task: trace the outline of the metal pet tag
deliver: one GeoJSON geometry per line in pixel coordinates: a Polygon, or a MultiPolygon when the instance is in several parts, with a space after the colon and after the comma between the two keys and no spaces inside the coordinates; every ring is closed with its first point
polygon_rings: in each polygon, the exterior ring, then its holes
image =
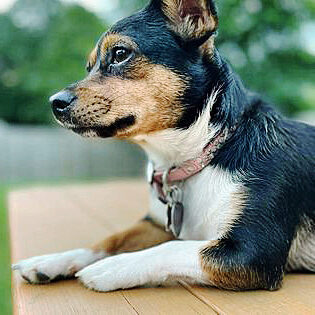
{"type": "Polygon", "coordinates": [[[177,202],[172,206],[171,217],[171,229],[175,237],[178,237],[180,234],[182,227],[183,220],[184,210],[183,204],[181,202],[177,202]]]}
{"type": "Polygon", "coordinates": [[[169,232],[171,231],[171,227],[170,229],[172,222],[172,207],[169,203],[167,206],[167,216],[166,227],[166,231],[169,232]]]}
{"type": "Polygon", "coordinates": [[[163,191],[166,197],[167,205],[166,231],[171,231],[176,238],[178,237],[180,233],[182,228],[184,211],[184,207],[182,203],[182,191],[178,186],[174,185],[170,187],[168,184],[167,178],[169,171],[166,171],[163,175],[163,191]]]}

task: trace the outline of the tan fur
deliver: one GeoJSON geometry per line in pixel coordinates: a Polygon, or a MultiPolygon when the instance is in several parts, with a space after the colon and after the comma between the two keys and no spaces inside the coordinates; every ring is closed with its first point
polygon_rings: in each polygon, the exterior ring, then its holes
{"type": "MultiPolygon", "coordinates": [[[[211,249],[220,246],[220,241],[212,241],[200,252],[200,259],[203,272],[205,273],[211,284],[217,287],[225,289],[233,290],[262,289],[275,290],[282,286],[282,278],[277,281],[274,287],[270,288],[262,276],[255,271],[243,266],[235,266],[233,267],[222,264],[224,263],[218,258],[216,259],[211,256],[211,249]]],[[[248,199],[248,192],[244,190],[237,193],[232,196],[231,205],[234,211],[227,225],[227,229],[224,235],[227,235],[238,219],[243,212],[245,206],[248,199]]]]}
{"type": "Polygon", "coordinates": [[[205,56],[209,59],[213,56],[214,46],[214,37],[210,37],[203,45],[201,45],[199,49],[202,55],[205,56]]]}
{"type": "Polygon", "coordinates": [[[180,13],[183,8],[185,0],[163,0],[163,6],[162,8],[164,13],[170,22],[170,27],[176,32],[184,38],[188,39],[195,38],[199,38],[206,34],[207,32],[215,30],[217,28],[218,22],[217,17],[213,16],[207,7],[205,0],[197,0],[196,6],[199,6],[202,13],[201,17],[198,19],[189,15],[182,17],[180,13]]]}
{"type": "Polygon", "coordinates": [[[120,130],[115,136],[121,138],[131,137],[141,134],[145,134],[173,127],[181,116],[182,112],[182,107],[179,100],[185,89],[187,80],[164,66],[153,64],[143,57],[137,57],[131,63],[125,73],[125,78],[115,77],[102,78],[99,74],[90,76],[86,79],[79,83],[75,90],[76,95],[78,99],[74,112],[74,117],[82,127],[105,126],[109,126],[119,119],[132,115],[136,117],[136,123],[126,130],[120,130]]]}
{"type": "Polygon", "coordinates": [[[96,63],[97,59],[97,45],[92,51],[89,56],[88,59],[86,67],[87,67],[88,71],[89,71],[93,68],[96,63]]]}
{"type": "MultiPolygon", "coordinates": [[[[100,47],[101,58],[103,58],[108,50],[116,46],[122,45],[122,44],[133,49],[137,49],[137,44],[128,37],[119,34],[111,33],[103,37],[100,47]]],[[[96,63],[97,59],[97,57],[98,45],[97,44],[90,54],[88,58],[87,65],[88,68],[93,68],[96,63]]]]}
{"type": "Polygon", "coordinates": [[[123,232],[114,235],[106,239],[100,243],[92,247],[96,251],[104,250],[111,255],[117,254],[125,252],[130,252],[140,250],[154,246],[174,239],[172,234],[164,231],[163,229],[156,225],[148,221],[142,221],[137,224],[133,227],[123,232]]]}
{"type": "Polygon", "coordinates": [[[136,43],[133,41],[128,37],[123,35],[112,33],[107,35],[106,35],[102,41],[100,48],[101,54],[101,56],[104,56],[108,50],[116,46],[122,45],[122,44],[130,47],[131,48],[136,49],[137,47],[136,43]]]}
{"type": "Polygon", "coordinates": [[[281,278],[277,281],[274,287],[270,288],[264,279],[256,271],[246,268],[242,266],[233,266],[233,267],[225,265],[221,262],[219,258],[216,259],[211,256],[211,249],[215,248],[220,246],[220,241],[211,241],[209,245],[202,250],[200,254],[200,260],[202,268],[204,273],[208,279],[210,284],[219,288],[231,290],[265,289],[271,290],[275,290],[281,287],[283,278],[283,272],[281,278]]]}

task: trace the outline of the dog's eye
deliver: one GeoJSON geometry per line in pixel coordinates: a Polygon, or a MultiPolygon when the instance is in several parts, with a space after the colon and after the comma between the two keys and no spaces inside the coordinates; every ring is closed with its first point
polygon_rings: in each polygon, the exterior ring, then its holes
{"type": "Polygon", "coordinates": [[[119,48],[115,50],[113,56],[113,63],[116,64],[122,63],[124,61],[130,56],[130,51],[124,48],[119,48]]]}

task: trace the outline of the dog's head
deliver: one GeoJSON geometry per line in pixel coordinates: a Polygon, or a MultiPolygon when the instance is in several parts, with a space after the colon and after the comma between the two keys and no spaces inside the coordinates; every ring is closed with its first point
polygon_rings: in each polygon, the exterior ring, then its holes
{"type": "Polygon", "coordinates": [[[212,66],[214,48],[213,43],[218,22],[213,0],[152,0],[150,4],[143,10],[117,23],[106,33],[102,35],[93,51],[90,55],[87,66],[88,74],[86,78],[70,86],[50,98],[55,118],[64,126],[82,135],[105,137],[132,138],[138,135],[147,134],[170,128],[187,128],[198,116],[209,93],[209,85],[213,84],[216,70],[212,66]]]}

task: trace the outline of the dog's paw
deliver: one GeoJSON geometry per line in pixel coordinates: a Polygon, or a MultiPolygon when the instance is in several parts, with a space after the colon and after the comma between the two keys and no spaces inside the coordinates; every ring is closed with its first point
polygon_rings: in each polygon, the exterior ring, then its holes
{"type": "Polygon", "coordinates": [[[39,256],[31,258],[21,261],[16,264],[12,265],[12,269],[18,271],[23,279],[27,282],[37,284],[44,284],[59,279],[73,277],[76,272],[100,259],[104,258],[106,256],[104,252],[97,252],[87,249],[78,249],[61,253],[39,256]]]}
{"type": "Polygon", "coordinates": [[[150,264],[146,263],[144,258],[139,251],[138,253],[134,253],[122,254],[106,258],[98,262],[83,269],[75,275],[87,288],[97,291],[102,292],[114,291],[114,290],[130,288],[142,285],[149,283],[151,279],[150,264]]]}

